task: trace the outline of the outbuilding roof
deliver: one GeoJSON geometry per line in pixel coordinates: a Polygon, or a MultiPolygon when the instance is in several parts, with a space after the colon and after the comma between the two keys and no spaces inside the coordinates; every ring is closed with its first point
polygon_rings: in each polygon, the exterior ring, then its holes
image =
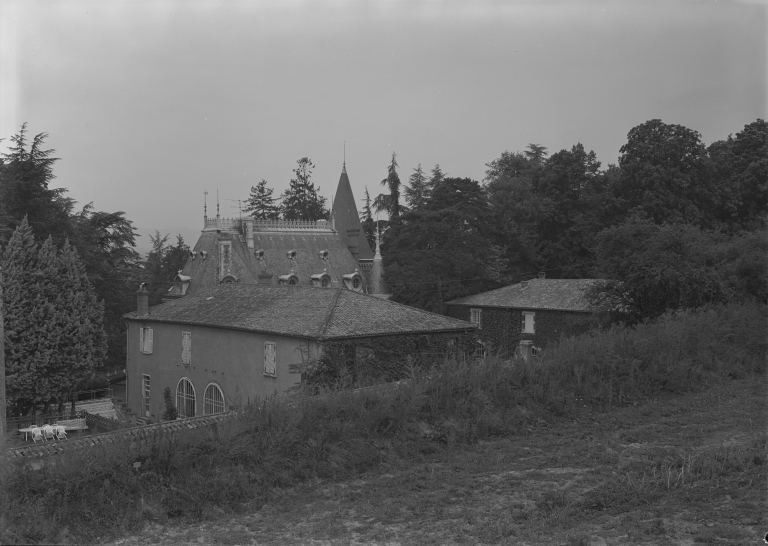
{"type": "Polygon", "coordinates": [[[326,340],[404,334],[451,332],[461,332],[474,329],[474,324],[341,288],[329,288],[246,284],[224,284],[150,308],[148,315],[139,315],[135,312],[125,315],[125,319],[149,322],[163,322],[217,327],[313,339],[326,340]]]}
{"type": "Polygon", "coordinates": [[[541,279],[537,278],[501,288],[450,301],[446,305],[530,309],[577,311],[587,312],[591,310],[584,295],[586,290],[595,285],[600,280],[594,279],[541,279]]]}

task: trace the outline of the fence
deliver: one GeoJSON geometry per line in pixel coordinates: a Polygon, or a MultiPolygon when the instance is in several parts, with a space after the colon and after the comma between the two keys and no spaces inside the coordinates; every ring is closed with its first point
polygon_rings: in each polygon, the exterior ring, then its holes
{"type": "Polygon", "coordinates": [[[86,423],[92,433],[105,432],[109,432],[126,428],[132,425],[131,424],[119,420],[109,419],[96,414],[92,414],[84,411],[85,415],[86,423]]]}
{"type": "Polygon", "coordinates": [[[9,433],[16,433],[19,429],[26,428],[32,425],[41,426],[45,424],[53,424],[56,420],[75,419],[79,419],[86,418],[87,412],[80,410],[81,411],[69,412],[71,411],[32,415],[17,417],[13,417],[6,419],[6,431],[9,433]]]}

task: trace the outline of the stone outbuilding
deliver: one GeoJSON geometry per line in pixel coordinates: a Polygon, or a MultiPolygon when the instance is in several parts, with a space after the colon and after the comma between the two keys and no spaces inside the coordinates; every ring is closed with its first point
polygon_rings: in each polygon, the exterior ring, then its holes
{"type": "Polygon", "coordinates": [[[479,327],[478,335],[488,349],[494,354],[498,354],[503,358],[509,358],[519,350],[524,357],[532,356],[539,349],[563,336],[579,335],[594,327],[593,315],[584,292],[600,281],[593,279],[554,279],[536,278],[505,287],[457,299],[447,303],[446,314],[454,318],[470,321],[479,327]]]}

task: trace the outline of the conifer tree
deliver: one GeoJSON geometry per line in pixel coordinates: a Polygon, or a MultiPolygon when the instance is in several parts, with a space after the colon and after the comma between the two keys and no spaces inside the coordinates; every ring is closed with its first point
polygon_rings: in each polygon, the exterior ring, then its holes
{"type": "Polygon", "coordinates": [[[409,186],[403,187],[403,192],[407,203],[410,209],[414,211],[422,209],[430,196],[431,190],[430,180],[425,176],[420,163],[409,178],[409,186]]]}
{"type": "Polygon", "coordinates": [[[281,205],[283,216],[286,220],[297,220],[314,221],[327,218],[328,212],[325,207],[326,199],[318,194],[318,190],[310,180],[314,165],[309,158],[305,157],[297,160],[298,166],[294,170],[296,178],[291,179],[288,189],[283,193],[281,205]]]}
{"type": "Polygon", "coordinates": [[[364,233],[370,247],[375,248],[375,223],[372,212],[370,196],[366,185],[365,189],[365,193],[363,210],[360,216],[364,233]]]}
{"type": "Polygon", "coordinates": [[[390,164],[388,167],[388,176],[380,182],[389,189],[388,204],[389,222],[398,222],[401,210],[399,200],[401,183],[396,170],[399,166],[396,161],[396,153],[393,152],[390,164]]]}
{"type": "Polygon", "coordinates": [[[441,181],[448,176],[447,174],[442,172],[439,164],[436,164],[431,171],[431,176],[428,185],[430,190],[434,189],[441,181]]]}
{"type": "Polygon", "coordinates": [[[31,228],[25,216],[13,233],[2,254],[3,284],[3,308],[5,335],[6,397],[9,404],[14,406],[16,412],[23,413],[31,406],[41,401],[36,392],[36,377],[43,371],[36,368],[39,362],[34,356],[38,353],[39,336],[34,334],[39,331],[36,325],[38,318],[38,279],[32,275],[37,267],[37,249],[31,228]]]}
{"type": "Polygon", "coordinates": [[[84,266],[75,248],[67,240],[58,255],[59,275],[57,285],[58,298],[54,300],[63,335],[58,338],[58,357],[55,361],[55,367],[50,371],[55,389],[55,397],[61,400],[64,395],[68,395],[74,407],[73,393],[86,387],[106,355],[107,345],[104,327],[104,304],[98,300],[89,280],[84,266]]]}
{"type": "Polygon", "coordinates": [[[279,214],[279,206],[275,204],[277,200],[273,196],[273,188],[267,187],[267,181],[263,179],[256,186],[252,186],[249,198],[246,201],[246,212],[250,212],[253,219],[268,220],[276,219],[279,214]]]}

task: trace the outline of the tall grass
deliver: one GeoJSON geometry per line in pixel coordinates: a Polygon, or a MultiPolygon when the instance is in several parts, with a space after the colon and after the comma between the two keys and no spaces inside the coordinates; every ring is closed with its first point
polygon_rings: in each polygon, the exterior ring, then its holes
{"type": "MultiPolygon", "coordinates": [[[[623,404],[664,391],[683,392],[729,375],[739,377],[764,370],[766,309],[758,306],[729,306],[693,313],[668,314],[654,323],[627,329],[616,327],[576,338],[564,339],[535,361],[488,359],[483,363],[453,361],[402,383],[352,391],[325,392],[322,396],[301,395],[290,401],[272,399],[248,406],[238,417],[208,427],[171,434],[159,432],[139,440],[125,438],[75,453],[65,452],[39,460],[35,469],[28,461],[15,461],[3,466],[0,493],[0,542],[96,542],[137,529],[148,521],[203,518],[260,506],[275,490],[318,477],[330,479],[352,476],[429,452],[444,444],[460,443],[523,431],[532,419],[554,413],[566,415],[588,402],[601,407],[623,404]]],[[[657,469],[669,483],[678,483],[691,472],[691,463],[657,469]]]]}

